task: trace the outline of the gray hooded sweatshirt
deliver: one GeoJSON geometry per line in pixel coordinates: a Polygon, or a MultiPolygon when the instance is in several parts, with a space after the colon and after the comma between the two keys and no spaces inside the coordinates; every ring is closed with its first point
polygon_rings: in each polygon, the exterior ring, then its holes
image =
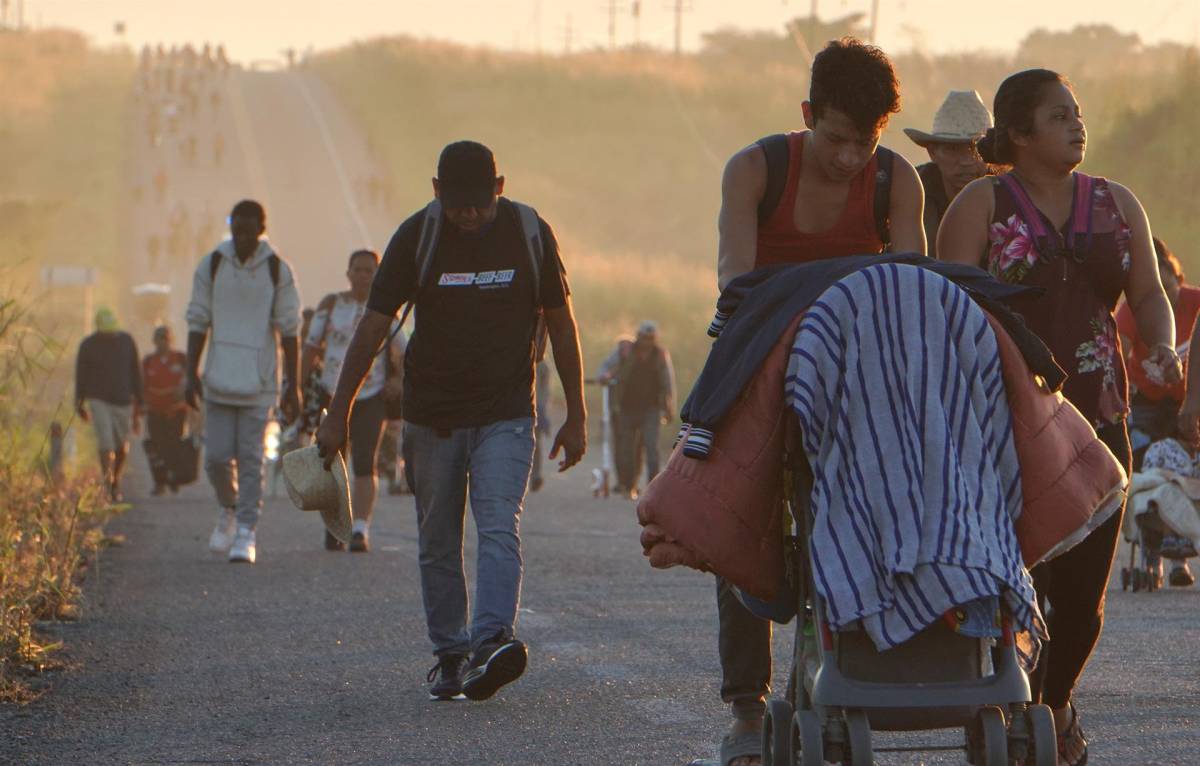
{"type": "Polygon", "coordinates": [[[297,337],[300,326],[300,299],[291,267],[281,258],[277,285],[272,283],[268,261],[274,250],[264,238],[252,257],[242,264],[237,257],[231,239],[217,246],[223,255],[214,280],[210,278],[212,253],[201,259],[194,273],[192,295],[186,314],[189,332],[210,333],[203,375],[205,399],[218,404],[249,407],[273,405],[279,396],[278,337],[297,337]]]}

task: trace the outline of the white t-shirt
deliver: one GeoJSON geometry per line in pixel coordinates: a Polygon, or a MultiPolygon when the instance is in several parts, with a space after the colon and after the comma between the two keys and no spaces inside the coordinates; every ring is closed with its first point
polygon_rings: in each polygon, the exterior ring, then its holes
{"type": "MultiPolygon", "coordinates": [[[[320,380],[323,387],[330,393],[334,391],[345,355],[357,325],[365,312],[366,304],[355,301],[350,293],[339,293],[331,309],[319,309],[312,318],[306,344],[313,347],[320,347],[324,341],[323,367],[320,380]]],[[[376,356],[356,398],[365,400],[379,393],[382,389],[386,378],[385,355],[381,353],[376,356]]],[[[405,332],[395,332],[392,341],[392,348],[402,357],[406,344],[405,332]]],[[[397,323],[394,319],[391,330],[395,331],[397,323]]]]}

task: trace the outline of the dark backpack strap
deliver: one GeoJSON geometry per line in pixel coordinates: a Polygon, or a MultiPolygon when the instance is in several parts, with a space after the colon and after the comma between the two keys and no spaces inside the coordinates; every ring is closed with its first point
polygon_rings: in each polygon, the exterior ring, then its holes
{"type": "MultiPolygon", "coordinates": [[[[276,254],[272,253],[268,259],[268,267],[273,287],[277,289],[279,281],[281,269],[280,260],[276,254]]],[[[215,250],[211,253],[209,266],[210,276],[210,282],[214,281],[223,258],[223,253],[219,250],[215,250]]]]}
{"type": "Polygon", "coordinates": [[[422,222],[420,236],[415,256],[417,268],[417,288],[425,287],[440,237],[442,222],[442,208],[439,200],[435,199],[427,204],[422,222]]]}
{"type": "Polygon", "coordinates": [[[881,145],[876,148],[876,158],[877,164],[875,190],[873,205],[875,225],[876,230],[884,246],[885,251],[889,249],[891,244],[890,231],[890,196],[894,167],[895,154],[892,150],[881,145]]]}
{"type": "Polygon", "coordinates": [[[533,283],[534,304],[538,315],[535,325],[534,333],[535,361],[540,362],[544,358],[548,329],[541,303],[541,281],[544,253],[539,217],[535,209],[530,206],[510,200],[518,214],[518,218],[531,268],[533,283]]]}
{"type": "Polygon", "coordinates": [[[758,221],[761,226],[768,220],[780,203],[787,183],[790,158],[790,148],[787,134],[779,133],[762,138],[754,143],[762,149],[766,160],[767,178],[763,197],[758,206],[758,221]]]}
{"type": "MultiPolygon", "coordinates": [[[[414,256],[417,279],[417,290],[425,286],[433,263],[435,252],[439,242],[442,223],[442,209],[440,201],[435,198],[427,204],[424,211],[418,243],[414,256]]],[[[416,296],[415,294],[405,303],[398,322],[376,353],[376,357],[386,350],[403,327],[415,305],[416,296]]]]}
{"type": "Polygon", "coordinates": [[[535,209],[527,205],[510,200],[517,212],[527,254],[532,270],[535,305],[540,307],[540,299],[542,263],[544,256],[539,218],[535,209]]]}
{"type": "Polygon", "coordinates": [[[210,285],[215,282],[215,278],[223,257],[223,255],[219,249],[213,251],[210,255],[210,263],[209,267],[210,277],[210,285]]]}

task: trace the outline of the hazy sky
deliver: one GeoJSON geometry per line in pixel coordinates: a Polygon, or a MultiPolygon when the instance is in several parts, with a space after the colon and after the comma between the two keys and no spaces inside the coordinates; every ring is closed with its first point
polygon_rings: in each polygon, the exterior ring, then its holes
{"type": "MultiPolygon", "coordinates": [[[[536,49],[539,36],[545,52],[562,52],[569,17],[576,48],[608,44],[608,1],[618,2],[617,41],[632,42],[634,31],[630,0],[331,0],[199,0],[24,0],[27,23],[67,26],[83,30],[99,42],[112,42],[114,21],[125,21],[130,43],[223,40],[235,60],[275,58],[282,48],[332,47],[356,39],[382,35],[407,34],[505,48],[536,49]]],[[[965,0],[880,0],[878,42],[886,49],[901,50],[919,40],[924,48],[939,52],[979,49],[1011,49],[1034,26],[1063,29],[1085,22],[1103,22],[1138,34],[1149,43],[1167,39],[1194,44],[1200,36],[1200,0],[965,0]]],[[[701,32],[729,25],[755,29],[779,29],[786,19],[809,13],[813,0],[681,0],[689,11],[683,15],[684,45],[694,48],[701,32]]],[[[641,40],[667,48],[673,43],[673,0],[642,0],[641,40]]],[[[869,11],[872,0],[817,0],[819,16],[830,19],[855,11],[869,11]]],[[[7,0],[12,9],[22,0],[7,0]]]]}

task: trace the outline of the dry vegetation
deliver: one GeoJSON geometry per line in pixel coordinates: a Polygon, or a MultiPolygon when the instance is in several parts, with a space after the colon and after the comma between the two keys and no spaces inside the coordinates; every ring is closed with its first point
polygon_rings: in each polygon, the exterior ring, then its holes
{"type": "MultiPolygon", "coordinates": [[[[556,228],[572,280],[589,370],[606,355],[617,332],[629,332],[642,317],[658,319],[677,363],[681,387],[689,386],[707,352],[706,328],[715,298],[716,217],[722,166],[729,154],[763,135],[800,126],[800,102],[807,92],[810,44],[856,30],[854,18],[810,28],[806,19],[777,34],[713,33],[701,53],[680,58],[647,50],[538,57],[399,38],[374,40],[322,55],[313,64],[367,130],[371,145],[395,178],[395,216],[398,221],[425,202],[438,151],[448,141],[471,136],[492,145],[512,196],[534,204],[556,228]]],[[[907,126],[927,127],[948,89],[976,88],[988,104],[1003,76],[1023,68],[1045,65],[1073,78],[1090,126],[1092,151],[1084,171],[1117,178],[1142,196],[1155,227],[1199,273],[1200,251],[1190,251],[1199,231],[1185,201],[1200,184],[1194,159],[1200,152],[1196,61],[1185,47],[1170,45],[1148,48],[1108,27],[1081,27],[1070,32],[1033,32],[1015,55],[895,56],[905,106],[889,125],[883,142],[917,162],[928,159],[900,131],[907,126]]]]}
{"type": "Polygon", "coordinates": [[[77,614],[78,581],[82,566],[103,540],[101,526],[116,509],[106,501],[94,476],[52,459],[48,422],[63,413],[38,394],[63,357],[63,346],[37,329],[23,305],[10,297],[0,296],[0,467],[0,702],[23,702],[34,696],[27,679],[52,663],[51,653],[59,646],[40,639],[35,629],[38,620],[71,619],[77,614]]]}
{"type": "Polygon", "coordinates": [[[102,292],[111,293],[122,278],[119,254],[120,228],[125,208],[121,173],[126,163],[129,106],[131,102],[134,61],[129,53],[102,52],[88,46],[81,34],[59,30],[24,33],[0,33],[0,267],[7,283],[32,288],[36,267],[44,263],[93,265],[103,268],[102,292]]]}
{"type": "Polygon", "coordinates": [[[102,269],[98,297],[114,295],[120,281],[119,230],[124,209],[121,186],[132,64],[129,55],[95,51],[73,32],[50,31],[34,33],[0,33],[0,425],[0,701],[21,702],[34,696],[29,678],[51,664],[57,645],[38,636],[38,621],[71,618],[76,614],[80,573],[103,538],[101,526],[114,510],[103,498],[93,477],[67,457],[58,476],[49,471],[51,421],[70,424],[71,409],[63,406],[71,368],[68,349],[73,349],[81,329],[78,292],[60,296],[44,295],[36,281],[38,267],[46,263],[91,265],[102,269]]]}

